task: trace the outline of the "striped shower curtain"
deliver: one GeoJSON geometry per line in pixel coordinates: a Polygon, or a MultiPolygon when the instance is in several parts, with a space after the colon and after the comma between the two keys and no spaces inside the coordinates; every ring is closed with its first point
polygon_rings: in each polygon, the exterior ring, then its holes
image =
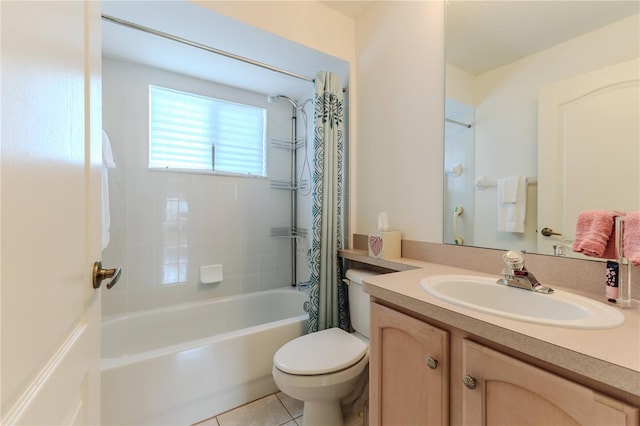
{"type": "Polygon", "coordinates": [[[339,327],[348,331],[349,323],[346,289],[342,279],[341,264],[338,259],[338,250],[342,247],[343,229],[343,168],[344,118],[342,87],[340,77],[330,72],[320,71],[316,76],[314,102],[315,108],[313,182],[311,273],[309,323],[309,333],[333,327],[339,327]]]}

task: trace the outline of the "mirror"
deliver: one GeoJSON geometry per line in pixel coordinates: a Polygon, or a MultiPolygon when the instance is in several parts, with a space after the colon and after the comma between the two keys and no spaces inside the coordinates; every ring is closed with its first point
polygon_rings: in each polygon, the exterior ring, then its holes
{"type": "Polygon", "coordinates": [[[616,1],[521,1],[515,2],[449,0],[446,7],[446,77],[444,187],[444,243],[501,249],[524,249],[528,252],[586,257],[571,251],[578,212],[591,209],[636,210],[640,209],[640,176],[637,165],[640,160],[639,110],[640,5],[636,2],[616,1]],[[517,203],[499,203],[498,192],[505,196],[514,188],[507,177],[527,177],[526,191],[521,188],[517,203]],[[609,76],[616,73],[619,66],[631,72],[631,77],[617,77],[620,81],[611,81],[609,76]],[[542,236],[543,227],[563,235],[542,236]],[[579,87],[577,92],[567,92],[567,86],[579,87]],[[602,80],[592,84],[595,75],[602,80]],[[574,132],[567,140],[565,133],[574,132]]]}

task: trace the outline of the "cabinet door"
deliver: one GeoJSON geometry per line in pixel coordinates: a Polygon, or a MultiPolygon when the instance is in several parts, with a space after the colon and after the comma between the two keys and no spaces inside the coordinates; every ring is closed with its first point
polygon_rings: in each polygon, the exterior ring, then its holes
{"type": "Polygon", "coordinates": [[[538,425],[542,426],[583,425],[638,425],[638,409],[622,402],[603,395],[588,388],[540,369],[501,353],[464,339],[463,344],[463,374],[467,382],[463,391],[463,425],[538,425]]]}
{"type": "Polygon", "coordinates": [[[375,303],[371,303],[370,405],[370,425],[448,425],[448,382],[449,374],[448,333],[416,319],[375,303]]]}

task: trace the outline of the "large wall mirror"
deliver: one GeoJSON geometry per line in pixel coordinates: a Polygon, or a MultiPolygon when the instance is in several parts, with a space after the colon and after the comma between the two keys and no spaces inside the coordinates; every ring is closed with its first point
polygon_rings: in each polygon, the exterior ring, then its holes
{"type": "Polygon", "coordinates": [[[469,1],[449,0],[446,9],[446,74],[445,137],[444,242],[490,248],[527,250],[535,253],[584,257],[571,251],[578,214],[585,210],[613,210],[628,211],[640,209],[640,17],[640,3],[632,1],[469,1]]]}

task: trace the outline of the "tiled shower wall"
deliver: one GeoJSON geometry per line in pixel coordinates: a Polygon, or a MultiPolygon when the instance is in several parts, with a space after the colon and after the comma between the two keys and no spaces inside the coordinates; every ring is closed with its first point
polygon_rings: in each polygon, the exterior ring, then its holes
{"type": "MultiPolygon", "coordinates": [[[[268,136],[285,139],[290,135],[291,109],[288,103],[268,103],[265,95],[248,92],[148,67],[103,57],[103,127],[109,136],[117,168],[109,170],[111,228],[109,245],[103,252],[104,267],[123,267],[122,278],[116,286],[103,293],[103,316],[168,306],[215,297],[280,287],[290,285],[290,265],[291,245],[289,239],[271,237],[271,227],[288,227],[290,222],[290,192],[270,188],[269,179],[221,176],[148,170],[148,85],[152,84],[268,108],[268,136]],[[200,265],[222,264],[224,273],[223,281],[216,284],[201,284],[199,278],[200,265]]],[[[270,179],[289,180],[289,151],[268,147],[268,172],[270,179]]]]}

